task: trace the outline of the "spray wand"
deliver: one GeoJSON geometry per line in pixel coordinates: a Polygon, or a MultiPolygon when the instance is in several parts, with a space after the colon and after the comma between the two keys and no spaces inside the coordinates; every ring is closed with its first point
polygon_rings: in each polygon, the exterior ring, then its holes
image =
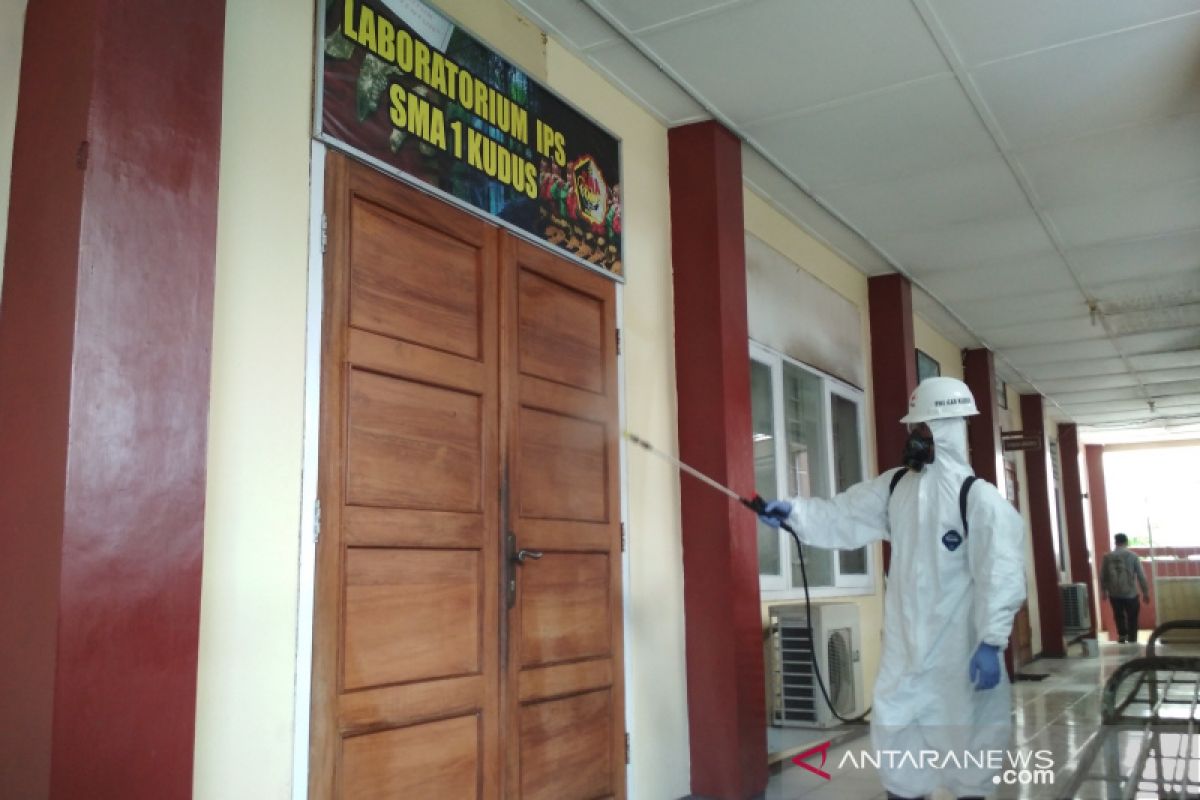
{"type": "MultiPolygon", "coordinates": [[[[766,502],[757,492],[750,498],[743,497],[735,491],[669,454],[655,447],[640,437],[628,431],[624,431],[622,435],[632,443],[666,461],[687,474],[736,501],[759,516],[766,513],[766,502]]],[[[811,636],[814,629],[812,619],[811,604],[803,550],[797,532],[784,520],[780,520],[780,527],[790,534],[795,544],[798,555],[805,598],[805,604],[808,628],[811,636]]],[[[852,724],[862,723],[870,713],[870,707],[857,717],[849,718],[843,717],[837,712],[822,678],[817,657],[816,644],[809,651],[816,680],[829,709],[838,720],[852,724]]]]}

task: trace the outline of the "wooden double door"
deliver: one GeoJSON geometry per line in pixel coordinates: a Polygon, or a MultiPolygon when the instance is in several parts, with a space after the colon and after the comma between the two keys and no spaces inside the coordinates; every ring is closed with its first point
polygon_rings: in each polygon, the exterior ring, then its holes
{"type": "Polygon", "coordinates": [[[523,242],[490,224],[342,157],[331,155],[328,166],[320,469],[310,783],[313,798],[509,798],[563,800],[625,797],[619,491],[614,285],[603,277],[523,242]]]}

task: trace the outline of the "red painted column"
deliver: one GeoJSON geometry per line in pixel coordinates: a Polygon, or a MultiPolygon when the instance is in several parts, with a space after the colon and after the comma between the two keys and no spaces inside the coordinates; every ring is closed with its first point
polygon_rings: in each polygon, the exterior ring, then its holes
{"type": "MultiPolygon", "coordinates": [[[[968,437],[971,466],[977,476],[997,486],[1002,496],[1005,496],[1003,461],[993,352],[985,348],[964,349],[964,381],[970,389],[980,413],[967,419],[968,437]]],[[[1015,675],[1013,648],[1011,642],[1005,651],[1005,663],[1010,679],[1015,675]]]]}
{"type": "MultiPolygon", "coordinates": [[[[871,336],[872,386],[877,462],[880,471],[900,465],[904,446],[908,434],[904,425],[898,421],[907,413],[910,397],[917,384],[910,281],[899,273],[868,278],[869,317],[871,336]]],[[[890,568],[890,545],[885,542],[882,549],[885,575],[890,568]]]]}
{"type": "Polygon", "coordinates": [[[908,432],[899,421],[907,412],[910,397],[917,384],[911,294],[911,283],[899,273],[868,278],[873,398],[878,466],[882,470],[899,465],[908,432]]]}
{"type": "Polygon", "coordinates": [[[1025,433],[1039,437],[1041,444],[1040,449],[1023,452],[1026,468],[1034,561],[1043,654],[1050,657],[1065,656],[1063,617],[1059,584],[1058,558],[1055,550],[1052,503],[1055,497],[1042,398],[1041,394],[1022,394],[1021,399],[1022,422],[1025,433]]]}
{"type": "Polygon", "coordinates": [[[979,414],[967,419],[971,466],[977,476],[998,487],[1002,496],[1005,494],[1003,465],[993,352],[985,348],[964,350],[964,378],[975,399],[979,414]]]}
{"type": "Polygon", "coordinates": [[[178,4],[135,0],[41,0],[28,4],[24,37],[0,323],[0,582],[6,594],[0,609],[0,731],[0,797],[175,798],[191,794],[207,428],[225,3],[209,0],[178,4]]]}
{"type": "MultiPolygon", "coordinates": [[[[1088,477],[1089,497],[1092,525],[1094,559],[1093,570],[1094,584],[1099,590],[1098,570],[1108,552],[1112,550],[1113,544],[1109,524],[1105,474],[1103,461],[1104,447],[1099,445],[1086,445],[1084,449],[1088,477]]],[[[1104,628],[1114,641],[1117,637],[1117,629],[1110,605],[1101,598],[1099,604],[1099,616],[1104,628]]]]}
{"type": "MultiPolygon", "coordinates": [[[[751,493],[753,474],[740,141],[717,123],[704,122],[669,130],[669,145],[679,442],[681,458],[721,482],[751,493]]],[[[767,783],[766,711],[755,516],[724,496],[685,476],[681,482],[688,703],[693,794],[721,800],[743,800],[762,793],[767,783]]]]}
{"type": "Polygon", "coordinates": [[[1077,424],[1058,424],[1059,453],[1062,467],[1064,506],[1071,582],[1087,584],[1092,620],[1090,635],[1096,634],[1095,612],[1098,593],[1093,577],[1094,571],[1087,545],[1087,530],[1083,504],[1085,491],[1081,471],[1081,456],[1077,424]]]}

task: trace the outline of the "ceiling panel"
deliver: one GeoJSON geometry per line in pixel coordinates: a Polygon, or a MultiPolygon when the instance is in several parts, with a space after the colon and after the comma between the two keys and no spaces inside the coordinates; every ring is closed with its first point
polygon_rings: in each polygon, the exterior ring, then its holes
{"type": "Polygon", "coordinates": [[[1119,344],[1123,352],[1128,356],[1196,350],[1200,352],[1200,329],[1135,334],[1118,337],[1119,344]]]}
{"type": "Polygon", "coordinates": [[[889,274],[895,272],[867,240],[850,229],[750,147],[742,145],[743,180],[749,187],[786,216],[868,275],[889,274]]]}
{"type": "Polygon", "coordinates": [[[639,37],[662,61],[687,79],[687,83],[736,122],[742,123],[949,71],[944,58],[910,3],[880,3],[875,0],[821,0],[799,3],[794,0],[761,0],[660,28],[639,37]]]}
{"type": "Polygon", "coordinates": [[[594,49],[589,54],[604,73],[628,95],[634,97],[654,111],[669,124],[679,124],[708,118],[708,113],[649,60],[630,44],[623,41],[604,45],[594,49]]]}
{"type": "Polygon", "coordinates": [[[1005,348],[1004,352],[1007,358],[1022,370],[1029,366],[1053,363],[1058,364],[1114,357],[1118,355],[1110,340],[1097,338],[1089,340],[1031,345],[1027,346],[1005,348]]]}
{"type": "Polygon", "coordinates": [[[1109,319],[1124,315],[1190,305],[1200,302],[1200,269],[1190,274],[1166,277],[1156,277],[1148,273],[1144,279],[1119,281],[1097,284],[1085,281],[1092,295],[1098,302],[1099,308],[1109,319]]]}
{"type": "Polygon", "coordinates": [[[1200,178],[1200,114],[1190,114],[1121,128],[1019,152],[1015,156],[1032,184],[1039,202],[1049,207],[1075,205],[1100,196],[1129,193],[1200,178]]]}
{"type": "Polygon", "coordinates": [[[1111,356],[1100,358],[1082,358],[1067,362],[1027,363],[1021,366],[1022,372],[1035,381],[1048,380],[1061,380],[1079,377],[1086,377],[1127,374],[1126,366],[1119,357],[1111,356]]]}
{"type": "Polygon", "coordinates": [[[1196,398],[1200,396],[1200,379],[1194,380],[1168,382],[1146,383],[1145,387],[1148,394],[1155,399],[1171,397],[1191,397],[1191,401],[1195,402],[1196,398]]]}
{"type": "Polygon", "coordinates": [[[1200,367],[1185,367],[1176,369],[1155,370],[1139,372],[1138,376],[1141,381],[1147,385],[1160,382],[1172,382],[1200,380],[1200,367]]]}
{"type": "Polygon", "coordinates": [[[994,328],[982,327],[977,329],[985,340],[994,348],[1004,349],[1014,347],[1100,338],[1104,338],[1104,333],[1091,324],[1090,317],[1086,315],[1070,319],[1059,318],[1038,322],[1030,322],[994,328]]]}
{"type": "Polygon", "coordinates": [[[958,161],[996,154],[996,147],[956,81],[951,76],[942,76],[854,99],[841,104],[745,128],[754,141],[790,167],[812,190],[850,182],[869,183],[923,172],[958,161]]]}
{"type": "Polygon", "coordinates": [[[1129,360],[1135,370],[1142,372],[1200,367],[1200,350],[1187,350],[1189,351],[1169,352],[1131,356],[1129,360]]]}
{"type": "Polygon", "coordinates": [[[1078,408],[1082,406],[1117,401],[1139,401],[1144,407],[1143,390],[1138,385],[1104,389],[1092,389],[1084,391],[1058,392],[1052,395],[1055,401],[1065,408],[1078,408]]]}
{"type": "MultiPolygon", "coordinates": [[[[1041,290],[1068,288],[1072,285],[1065,263],[1057,252],[1044,229],[1031,210],[1017,216],[1006,218],[990,218],[950,224],[931,229],[888,235],[872,236],[881,243],[885,251],[898,257],[920,277],[939,271],[977,272],[986,268],[992,272],[1002,272],[1013,282],[1034,278],[1041,290]]],[[[867,235],[873,235],[868,225],[867,235]]]]}
{"type": "Polygon", "coordinates": [[[1118,314],[1105,314],[1105,320],[1108,327],[1114,334],[1122,336],[1142,333],[1189,330],[1200,330],[1200,303],[1187,304],[1118,314]]]}
{"type": "Polygon", "coordinates": [[[1039,387],[1049,395],[1058,396],[1063,392],[1080,391],[1105,390],[1110,389],[1136,387],[1137,381],[1133,376],[1127,373],[1110,375],[1084,376],[1068,378],[1050,378],[1039,381],[1039,387]]]}
{"type": "MultiPolygon", "coordinates": [[[[618,19],[630,31],[636,31],[661,24],[686,18],[737,5],[745,0],[655,0],[649,3],[642,0],[597,0],[598,4],[618,19]]],[[[544,5],[556,4],[560,6],[583,5],[582,0],[572,0],[568,2],[561,0],[541,0],[544,5]]]]}
{"type": "Polygon", "coordinates": [[[1171,409],[1170,414],[1159,413],[1152,416],[1145,406],[1125,411],[1092,412],[1077,417],[1081,424],[1109,425],[1123,427],[1132,422],[1144,423],[1148,426],[1165,430],[1175,429],[1186,430],[1194,426],[1194,422],[1167,420],[1161,418],[1165,416],[1178,416],[1190,419],[1200,413],[1200,405],[1171,409]]]}
{"type": "Polygon", "coordinates": [[[1147,276],[1186,274],[1200,274],[1200,229],[1160,236],[1108,243],[1068,250],[1067,255],[1080,270],[1081,277],[1089,288],[1098,285],[1116,281],[1140,280],[1147,276]]]}
{"type": "Polygon", "coordinates": [[[1200,0],[1082,0],[1003,0],[929,0],[963,60],[969,65],[1056,45],[1194,11],[1200,10],[1200,0]]]}
{"type": "Polygon", "coordinates": [[[1200,110],[1200,85],[1195,78],[1200,64],[1200,14],[1115,34],[980,67],[973,72],[973,79],[1012,148],[1061,139],[1133,123],[1200,110]]]}
{"type": "Polygon", "coordinates": [[[983,219],[1013,217],[1029,211],[1029,203],[1005,161],[998,153],[952,164],[926,172],[868,184],[850,184],[825,190],[820,196],[848,219],[860,220],[860,224],[874,236],[937,227],[948,224],[983,219]]]}
{"type": "Polygon", "coordinates": [[[1003,302],[997,302],[989,297],[962,300],[955,304],[955,308],[965,321],[976,328],[997,327],[1012,324],[1022,324],[1075,316],[1087,313],[1086,303],[1075,288],[1052,292],[1024,293],[1007,297],[1003,302]]]}
{"type": "Polygon", "coordinates": [[[1168,398],[1155,401],[1155,407],[1152,412],[1147,401],[1139,399],[1087,402],[1070,405],[1062,404],[1063,409],[1071,414],[1090,415],[1128,414],[1148,417],[1154,414],[1189,414],[1200,412],[1200,404],[1193,398],[1168,398]]]}
{"type": "Polygon", "coordinates": [[[1057,228],[1063,245],[1068,248],[1076,248],[1107,241],[1152,236],[1193,229],[1200,220],[1200,180],[1194,180],[1186,183],[1163,185],[1138,192],[1104,195],[1084,204],[1046,209],[1046,214],[1057,228]]]}
{"type": "Polygon", "coordinates": [[[1040,272],[1015,281],[1012,275],[1001,269],[961,269],[932,273],[921,278],[921,283],[936,296],[953,306],[965,299],[988,298],[992,303],[1017,302],[1030,292],[1053,292],[1067,287],[1070,283],[1063,270],[1040,272]]]}
{"type": "Polygon", "coordinates": [[[609,25],[582,2],[563,3],[558,0],[510,0],[522,14],[544,30],[554,35],[575,49],[581,50],[605,42],[618,40],[618,35],[609,25]]]}

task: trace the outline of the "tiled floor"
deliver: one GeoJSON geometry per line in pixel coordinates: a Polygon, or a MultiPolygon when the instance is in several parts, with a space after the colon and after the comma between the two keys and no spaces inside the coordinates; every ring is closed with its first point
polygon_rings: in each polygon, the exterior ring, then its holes
{"type": "MultiPolygon", "coordinates": [[[[1121,663],[1144,654],[1144,647],[1101,642],[1099,657],[1087,658],[1080,655],[1080,645],[1074,645],[1067,659],[1040,659],[1027,666],[1025,671],[1050,674],[1047,679],[1037,682],[1018,681],[1014,687],[1014,746],[1021,750],[1048,750],[1053,754],[1055,777],[1052,785],[1001,787],[992,797],[1007,800],[1037,800],[1060,797],[1074,775],[1082,749],[1099,727],[1101,692],[1104,682],[1121,663]]],[[[847,750],[857,751],[869,746],[867,738],[858,738],[830,748],[826,766],[833,779],[827,780],[787,761],[774,768],[764,800],[875,800],[886,796],[876,770],[868,766],[861,770],[837,770],[842,757],[847,750]]],[[[1108,752],[1126,764],[1131,763],[1139,739],[1128,736],[1117,741],[1118,750],[1108,752]]],[[[1110,796],[1109,790],[1093,785],[1088,796],[1103,798],[1110,796]]],[[[819,740],[830,738],[823,731],[819,740]]],[[[1135,796],[1156,797],[1155,793],[1135,796]]]]}

